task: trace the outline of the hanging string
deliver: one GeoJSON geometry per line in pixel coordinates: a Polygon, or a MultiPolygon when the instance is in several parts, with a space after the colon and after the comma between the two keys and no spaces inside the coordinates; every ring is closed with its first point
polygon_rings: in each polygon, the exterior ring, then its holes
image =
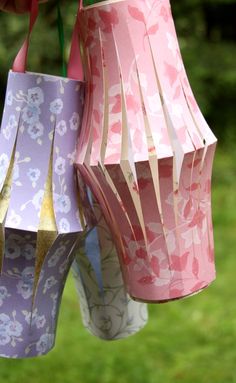
{"type": "Polygon", "coordinates": [[[57,19],[58,35],[59,39],[60,49],[62,64],[62,75],[63,77],[67,77],[67,68],[65,56],[65,41],[64,28],[63,21],[61,13],[60,4],[60,0],[57,0],[57,19]]]}

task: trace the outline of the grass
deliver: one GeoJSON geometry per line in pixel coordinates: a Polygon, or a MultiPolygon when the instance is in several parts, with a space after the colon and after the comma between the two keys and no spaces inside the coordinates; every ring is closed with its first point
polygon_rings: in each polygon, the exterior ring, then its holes
{"type": "Polygon", "coordinates": [[[28,360],[0,360],[0,382],[15,383],[22,382],[43,383],[126,383],[130,382],[139,383],[169,383],[173,382],[190,383],[236,383],[236,371],[235,367],[236,353],[236,286],[235,281],[236,263],[236,165],[233,156],[219,148],[215,161],[213,198],[216,258],[218,277],[215,283],[202,293],[189,299],[159,306],[155,305],[150,306],[150,320],[145,329],[138,334],[126,340],[106,343],[89,335],[83,327],[80,318],[76,293],[71,278],[67,284],[60,315],[56,348],[45,357],[28,360]]]}

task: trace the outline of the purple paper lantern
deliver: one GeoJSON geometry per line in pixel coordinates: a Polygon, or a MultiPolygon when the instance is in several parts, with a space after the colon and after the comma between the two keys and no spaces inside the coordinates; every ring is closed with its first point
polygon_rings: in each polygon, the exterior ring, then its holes
{"type": "Polygon", "coordinates": [[[65,281],[74,255],[73,251],[83,229],[79,210],[77,182],[73,164],[79,127],[82,114],[84,87],[81,82],[57,77],[31,73],[17,73],[10,71],[8,81],[5,105],[0,135],[0,251],[1,265],[0,288],[0,355],[7,357],[30,357],[47,353],[54,345],[58,311],[65,281]]]}

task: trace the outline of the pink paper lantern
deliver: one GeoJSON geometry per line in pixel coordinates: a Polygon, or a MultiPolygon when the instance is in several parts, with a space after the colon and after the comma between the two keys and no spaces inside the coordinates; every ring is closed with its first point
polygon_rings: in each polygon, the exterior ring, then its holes
{"type": "Polygon", "coordinates": [[[192,93],[183,64],[168,0],[122,0],[105,2],[81,9],[81,32],[88,85],[84,116],[78,150],[77,165],[80,173],[99,201],[113,234],[120,258],[124,279],[129,293],[134,299],[155,302],[177,299],[197,292],[210,284],[215,279],[213,232],[211,214],[211,175],[216,139],[203,117],[192,93]]]}

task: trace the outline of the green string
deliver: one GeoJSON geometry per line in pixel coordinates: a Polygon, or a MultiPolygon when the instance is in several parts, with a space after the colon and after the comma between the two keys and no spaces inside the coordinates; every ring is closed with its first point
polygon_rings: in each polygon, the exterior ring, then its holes
{"type": "Polygon", "coordinates": [[[104,1],[102,0],[83,0],[83,5],[86,6],[92,5],[99,2],[104,1]]]}
{"type": "Polygon", "coordinates": [[[57,18],[58,34],[60,46],[60,50],[62,63],[62,75],[63,77],[67,77],[67,69],[65,55],[65,40],[64,31],[63,20],[61,14],[60,4],[60,0],[57,0],[57,18]]]}

